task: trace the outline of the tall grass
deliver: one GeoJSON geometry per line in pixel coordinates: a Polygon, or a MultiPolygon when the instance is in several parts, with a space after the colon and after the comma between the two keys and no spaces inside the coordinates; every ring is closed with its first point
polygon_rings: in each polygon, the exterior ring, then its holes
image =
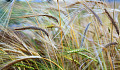
{"type": "Polygon", "coordinates": [[[119,22],[117,22],[114,18],[120,19],[119,13],[119,9],[116,8],[114,3],[114,9],[111,8],[107,3],[100,1],[78,1],[72,4],[68,4],[67,2],[63,1],[62,3],[57,0],[57,3],[52,3],[50,4],[45,2],[43,3],[38,3],[30,2],[26,0],[26,2],[17,2],[13,0],[14,1],[7,3],[3,3],[7,5],[0,4],[1,9],[0,10],[0,16],[1,14],[0,21],[0,69],[3,70],[57,70],[119,70],[120,68],[120,61],[119,63],[120,57],[120,47],[119,22]],[[13,25],[19,23],[18,27],[10,27],[10,25],[13,25]],[[118,12],[118,17],[115,17],[115,12],[118,12]]]}

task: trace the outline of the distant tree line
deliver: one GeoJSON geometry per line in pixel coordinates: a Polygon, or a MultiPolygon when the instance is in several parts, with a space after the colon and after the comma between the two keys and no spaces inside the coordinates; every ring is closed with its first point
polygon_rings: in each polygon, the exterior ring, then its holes
{"type": "MultiPolygon", "coordinates": [[[[7,2],[11,2],[13,0],[6,0],[7,2]]],[[[46,0],[47,2],[51,2],[53,0],[46,0]]],[[[41,2],[39,1],[43,2],[40,0],[35,0],[37,2],[41,2]]],[[[15,0],[18,1],[22,1],[20,0],[15,0]]]]}

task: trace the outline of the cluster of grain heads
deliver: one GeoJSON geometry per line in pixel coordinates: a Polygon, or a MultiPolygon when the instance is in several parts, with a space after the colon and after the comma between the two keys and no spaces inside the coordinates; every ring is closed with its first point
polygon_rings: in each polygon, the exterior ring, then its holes
{"type": "MultiPolygon", "coordinates": [[[[52,52],[48,52],[52,50],[50,49],[51,47],[54,51],[56,49],[54,48],[58,49],[54,46],[54,43],[49,43],[53,41],[48,41],[50,40],[49,38],[49,34],[43,29],[38,27],[34,27],[32,26],[30,27],[24,27],[12,29],[9,29],[9,32],[7,28],[6,31],[4,30],[1,31],[1,38],[0,36],[1,40],[0,41],[2,42],[1,45],[1,52],[5,53],[3,52],[5,52],[7,56],[8,57],[10,58],[5,59],[6,56],[2,56],[1,59],[6,60],[1,62],[3,63],[2,68],[3,70],[7,68],[12,66],[13,67],[20,67],[33,69],[35,67],[32,67],[28,65],[21,64],[21,60],[22,62],[23,60],[23,63],[27,63],[22,59],[22,60],[20,58],[20,61],[15,59],[17,58],[15,57],[19,56],[23,56],[23,57],[32,55],[33,56],[38,56],[40,55],[44,57],[49,57],[46,54],[53,54],[53,50],[52,52]],[[37,39],[33,38],[28,35],[23,34],[25,33],[20,32],[24,30],[39,30],[41,33],[41,38],[42,38],[47,38],[49,40],[47,41],[44,39],[42,41],[42,42],[37,39]],[[14,61],[9,64],[10,63],[6,63],[10,61],[8,60],[12,61],[14,61]],[[20,63],[16,64],[14,64],[18,62],[20,62],[20,63]],[[4,63],[8,64],[4,66],[4,63]],[[46,46],[48,45],[49,47],[46,46]],[[46,51],[47,49],[47,53],[46,51]]],[[[51,64],[52,63],[59,67],[60,66],[50,60],[45,58],[44,59],[48,60],[46,61],[51,61],[46,63],[50,64],[49,63],[51,64]]],[[[27,62],[32,62],[28,60],[27,62]]],[[[35,63],[36,63],[36,61],[32,61],[35,63]]],[[[41,64],[40,62],[37,63],[41,64]]],[[[62,69],[61,66],[60,68],[62,69]]],[[[39,35],[38,37],[40,37],[39,35]]],[[[53,55],[49,55],[51,56],[53,55]]]]}
{"type": "MultiPolygon", "coordinates": [[[[107,7],[107,5],[105,3],[101,2],[93,1],[89,1],[93,3],[94,3],[100,7],[102,11],[103,15],[104,14],[104,10],[110,20],[112,24],[115,28],[118,35],[119,36],[119,29],[116,23],[115,22],[115,21],[111,16],[106,9],[103,9],[107,7]],[[101,4],[105,6],[106,7],[102,7],[101,5],[98,4],[101,4]]],[[[79,4],[83,5],[84,7],[85,5],[86,10],[87,10],[93,14],[101,25],[103,25],[105,25],[101,27],[106,27],[105,24],[107,23],[103,24],[103,22],[101,21],[105,21],[107,20],[101,20],[101,19],[98,14],[95,13],[97,12],[95,12],[91,9],[92,8],[87,5],[87,2],[77,2],[73,4],[72,4],[66,7],[70,8],[75,7],[79,4]]],[[[100,58],[99,58],[98,58],[98,62],[99,61],[101,65],[101,69],[106,69],[107,68],[106,65],[102,65],[102,61],[104,61],[104,60],[100,60],[100,58]]],[[[113,69],[114,65],[115,64],[111,63],[112,58],[111,60],[112,55],[111,57],[110,54],[108,58],[112,69],[113,69]]],[[[69,24],[71,23],[75,23],[74,24],[76,23],[72,22],[75,17],[73,16],[77,16],[75,13],[72,17],[74,18],[71,18],[69,24]]],[[[85,38],[85,34],[86,35],[84,31],[84,35],[81,42],[81,46],[83,46],[83,44],[84,38],[87,39],[87,37],[85,38]]],[[[96,36],[100,36],[98,35],[101,34],[101,31],[99,31],[99,25],[97,29],[95,30],[97,31],[98,29],[99,33],[98,32],[96,36]]],[[[102,39],[101,41],[98,37],[98,44],[102,44],[101,43],[102,39]]],[[[103,56],[103,54],[101,55],[99,51],[97,55],[99,57],[100,56],[103,56]]],[[[116,45],[116,43],[114,44],[113,42],[113,45],[116,45]]],[[[85,28],[88,28],[88,24],[87,27],[85,28]]],[[[74,60],[77,62],[79,61],[74,60]]],[[[80,12],[76,13],[78,14],[80,12]]],[[[97,51],[97,50],[98,49],[94,50],[97,51]]],[[[95,27],[97,27],[96,25],[95,27]]],[[[104,59],[104,57],[102,58],[104,59]]],[[[80,9],[79,8],[79,10],[80,10],[80,9]]],[[[93,22],[94,24],[94,21],[93,22]]],[[[86,29],[85,30],[86,32],[86,29]]],[[[104,31],[103,30],[103,32],[104,32],[104,31]]],[[[96,34],[96,33],[95,32],[95,34],[96,34]]],[[[118,37],[118,38],[119,38],[120,37],[118,37]]],[[[105,39],[104,38],[104,40],[105,40],[105,39]]],[[[89,41],[90,41],[90,40],[89,39],[89,41]]],[[[93,42],[94,42],[94,41],[93,40],[93,42]]],[[[112,45],[112,44],[111,43],[111,45],[112,45]]],[[[103,63],[104,63],[105,62],[103,62],[103,63]]]]}
{"type": "MultiPolygon", "coordinates": [[[[22,30],[31,29],[44,31],[42,32],[46,34],[46,36],[49,36],[47,32],[43,29],[35,27],[31,27],[17,28],[15,29],[5,28],[1,26],[0,39],[0,43],[1,41],[0,45],[1,49],[0,50],[1,54],[0,58],[1,57],[2,66],[0,67],[2,68],[4,64],[8,64],[8,66],[10,65],[6,62],[12,61],[18,56],[27,56],[31,55],[36,56],[42,55],[40,56],[45,56],[45,51],[43,50],[45,47],[44,48],[42,42],[38,40],[34,40],[33,38],[28,35],[26,35],[22,32],[21,32],[17,30],[22,30]],[[41,52],[36,52],[38,51],[37,49],[41,50],[39,51],[41,52]],[[34,41],[31,41],[32,40],[34,41]]],[[[22,67],[25,66],[25,67],[29,67],[30,66],[22,65],[22,67]]],[[[5,68],[7,68],[6,66],[5,68]]]]}
{"type": "MultiPolygon", "coordinates": [[[[63,70],[59,65],[52,61],[48,59],[44,58],[40,56],[21,56],[16,58],[20,58],[15,60],[11,62],[10,62],[2,67],[0,68],[1,70],[5,70],[9,69],[9,67],[21,61],[27,60],[30,59],[41,59],[46,60],[52,63],[58,67],[62,70],[63,70]]],[[[29,67],[27,67],[33,69],[35,68],[29,67]]]]}

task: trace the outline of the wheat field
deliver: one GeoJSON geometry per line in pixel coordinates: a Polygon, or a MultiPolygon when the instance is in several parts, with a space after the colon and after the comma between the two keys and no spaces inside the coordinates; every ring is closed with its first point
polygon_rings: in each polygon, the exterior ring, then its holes
{"type": "Polygon", "coordinates": [[[95,0],[93,1],[89,0],[83,0],[79,1],[75,0],[73,2],[69,3],[68,1],[64,0],[62,2],[58,0],[54,2],[48,3],[50,2],[44,2],[40,3],[29,1],[17,1],[13,0],[10,2],[6,2],[2,0],[0,0],[0,70],[119,70],[120,68],[120,36],[119,32],[120,28],[120,9],[119,2],[114,1],[110,3],[104,0],[105,1],[101,1],[95,0]]]}

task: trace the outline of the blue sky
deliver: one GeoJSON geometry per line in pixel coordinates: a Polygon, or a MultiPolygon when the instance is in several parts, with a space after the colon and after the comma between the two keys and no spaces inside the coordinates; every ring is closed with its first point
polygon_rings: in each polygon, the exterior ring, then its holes
{"type": "MultiPolygon", "coordinates": [[[[109,2],[113,2],[114,0],[108,0],[109,2]]],[[[120,0],[115,0],[116,1],[120,1],[120,0]]]]}

